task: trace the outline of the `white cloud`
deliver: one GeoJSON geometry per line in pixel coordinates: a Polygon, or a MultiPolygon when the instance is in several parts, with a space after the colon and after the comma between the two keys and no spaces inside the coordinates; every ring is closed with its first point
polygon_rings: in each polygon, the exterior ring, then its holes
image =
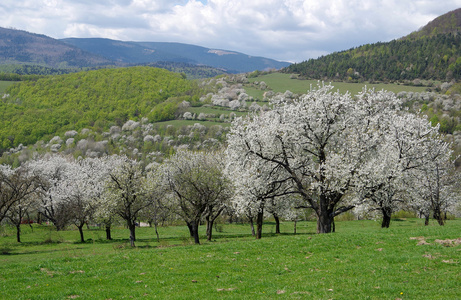
{"type": "Polygon", "coordinates": [[[17,28],[58,38],[71,37],[103,37],[123,40],[184,42],[214,48],[238,51],[252,55],[264,56],[282,60],[299,61],[336,51],[344,50],[359,45],[398,38],[416,30],[438,16],[461,6],[461,0],[444,0],[441,6],[439,0],[400,1],[396,0],[333,0],[326,1],[310,0],[176,0],[95,0],[1,0],[0,13],[3,17],[0,21],[0,26],[17,28]]]}

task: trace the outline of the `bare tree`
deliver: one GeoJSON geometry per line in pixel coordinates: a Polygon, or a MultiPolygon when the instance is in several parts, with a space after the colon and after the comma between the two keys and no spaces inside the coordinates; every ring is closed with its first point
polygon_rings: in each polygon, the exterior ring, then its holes
{"type": "Polygon", "coordinates": [[[223,204],[230,198],[231,188],[230,181],[223,175],[223,156],[221,152],[204,152],[180,151],[164,162],[160,169],[160,173],[163,178],[163,184],[169,192],[171,201],[170,207],[185,221],[196,244],[200,243],[199,239],[198,228],[202,217],[206,218],[208,223],[207,228],[207,238],[211,240],[213,223],[222,211],[223,204]]]}
{"type": "Polygon", "coordinates": [[[136,222],[142,211],[144,209],[150,205],[148,194],[148,186],[140,163],[134,160],[129,159],[125,156],[119,156],[113,155],[108,158],[107,163],[111,167],[106,185],[106,191],[103,197],[102,209],[107,209],[109,213],[113,213],[125,220],[130,232],[130,243],[134,248],[136,237],[135,232],[136,226],[136,222]]]}
{"type": "Polygon", "coordinates": [[[28,167],[25,165],[14,169],[9,166],[0,165],[0,223],[6,216],[12,222],[16,229],[17,242],[21,242],[20,236],[21,230],[20,226],[24,217],[26,216],[34,198],[32,197],[39,187],[39,178],[29,171],[28,167]]]}

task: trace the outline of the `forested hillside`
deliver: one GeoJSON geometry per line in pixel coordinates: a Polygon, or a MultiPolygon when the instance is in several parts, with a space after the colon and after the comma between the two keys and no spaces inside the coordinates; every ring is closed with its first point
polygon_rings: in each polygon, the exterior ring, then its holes
{"type": "Polygon", "coordinates": [[[55,75],[106,68],[123,67],[142,65],[148,65],[185,73],[188,78],[205,78],[227,73],[235,73],[250,72],[256,70],[279,69],[290,64],[263,57],[251,56],[233,51],[207,48],[199,46],[180,43],[150,42],[134,42],[95,38],[86,39],[72,38],[58,40],[47,36],[14,29],[0,28],[0,73],[27,75],[55,75]]]}
{"type": "Polygon", "coordinates": [[[19,30],[0,28],[0,64],[28,63],[57,68],[63,68],[82,67],[106,65],[112,63],[110,60],[88,52],[55,39],[42,35],[19,30]]]}
{"type": "Polygon", "coordinates": [[[179,103],[185,100],[191,102],[198,101],[199,95],[197,85],[193,82],[185,79],[183,74],[173,73],[162,69],[147,67],[133,67],[129,68],[107,69],[41,78],[36,81],[27,81],[16,84],[10,87],[0,103],[0,153],[21,143],[30,144],[47,137],[61,134],[69,130],[79,130],[83,128],[92,128],[97,131],[102,131],[113,125],[123,125],[128,119],[137,120],[143,117],[151,121],[157,121],[173,119],[179,103]]]}
{"type": "Polygon", "coordinates": [[[386,43],[367,44],[359,47],[335,53],[289,66],[284,71],[288,73],[297,73],[307,78],[320,79],[326,78],[353,81],[373,80],[378,81],[401,81],[419,79],[424,79],[448,81],[461,79],[461,37],[458,32],[461,13],[461,9],[442,15],[419,31],[404,38],[386,43]]]}
{"type": "Polygon", "coordinates": [[[226,73],[223,69],[219,69],[203,65],[196,65],[187,63],[177,62],[161,61],[147,64],[140,64],[145,65],[153,67],[165,69],[174,72],[187,74],[186,75],[188,79],[199,79],[215,77],[216,76],[226,74],[226,73]]]}
{"type": "Polygon", "coordinates": [[[256,70],[279,69],[288,66],[290,63],[277,61],[269,58],[251,56],[241,53],[229,50],[219,49],[212,49],[195,45],[181,43],[163,42],[128,42],[116,40],[97,38],[70,38],[61,40],[64,42],[94,54],[103,56],[115,62],[129,64],[151,63],[163,61],[185,63],[196,65],[205,65],[224,70],[228,73],[237,73],[250,72],[256,70]]]}

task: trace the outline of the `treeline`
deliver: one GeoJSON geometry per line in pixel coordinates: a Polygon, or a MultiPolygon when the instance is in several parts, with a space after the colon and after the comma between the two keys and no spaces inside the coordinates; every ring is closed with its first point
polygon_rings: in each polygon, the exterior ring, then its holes
{"type": "Polygon", "coordinates": [[[165,69],[173,72],[186,74],[187,78],[192,79],[210,78],[227,73],[224,70],[202,65],[197,65],[181,62],[161,61],[159,62],[155,62],[146,65],[150,66],[165,69]]]}
{"type": "MultiPolygon", "coordinates": [[[[35,80],[44,76],[51,75],[60,75],[74,73],[84,71],[96,70],[104,68],[116,68],[121,66],[86,67],[82,68],[55,68],[38,65],[22,64],[8,64],[6,65],[0,65],[0,81],[14,81],[35,80]]],[[[146,66],[165,69],[166,70],[178,73],[184,73],[188,79],[196,79],[209,78],[224,74],[226,74],[226,71],[208,66],[191,64],[182,62],[176,62],[164,61],[162,62],[158,62],[136,65],[139,66],[146,66]]]]}
{"type": "Polygon", "coordinates": [[[181,74],[174,73],[161,69],[146,67],[132,67],[130,68],[106,69],[56,76],[49,76],[33,81],[26,81],[13,85],[8,89],[0,102],[0,152],[21,144],[32,144],[42,139],[48,139],[53,135],[59,135],[69,130],[80,130],[84,128],[91,128],[98,132],[106,130],[114,125],[122,126],[127,120],[138,120],[145,118],[152,122],[174,119],[178,104],[184,101],[199,103],[200,90],[196,83],[185,79],[181,74]]]}
{"type": "Polygon", "coordinates": [[[292,65],[283,70],[288,73],[297,73],[304,77],[312,79],[320,79],[324,78],[355,81],[367,80],[382,81],[401,81],[419,79],[444,80],[461,79],[461,36],[453,34],[440,34],[435,36],[415,39],[406,39],[396,40],[386,43],[369,44],[348,50],[331,54],[292,65]]]}
{"type": "Polygon", "coordinates": [[[11,64],[7,65],[0,65],[0,81],[14,81],[35,80],[44,76],[49,75],[60,75],[78,72],[79,71],[84,71],[83,69],[73,68],[52,68],[38,65],[18,64],[11,64]]]}

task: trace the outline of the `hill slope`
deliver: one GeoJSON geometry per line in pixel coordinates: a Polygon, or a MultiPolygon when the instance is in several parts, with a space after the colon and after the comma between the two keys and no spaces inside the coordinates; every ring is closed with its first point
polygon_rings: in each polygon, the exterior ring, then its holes
{"type": "Polygon", "coordinates": [[[27,74],[56,74],[73,71],[77,68],[98,68],[109,65],[124,66],[156,64],[163,66],[168,65],[171,69],[178,68],[188,71],[194,77],[198,74],[209,74],[214,75],[225,72],[235,73],[250,72],[255,70],[278,69],[288,66],[288,63],[261,57],[254,57],[232,51],[206,48],[198,46],[178,43],[144,42],[127,42],[100,38],[84,39],[73,38],[58,40],[42,35],[19,30],[0,28],[0,72],[27,74]],[[204,66],[216,68],[221,70],[203,70],[204,66]],[[200,69],[195,72],[194,67],[200,69]]]}
{"type": "Polygon", "coordinates": [[[449,12],[443,15],[438,17],[419,30],[403,38],[417,38],[430,37],[435,36],[439,34],[449,34],[458,35],[461,31],[461,8],[449,12]]]}
{"type": "Polygon", "coordinates": [[[167,61],[203,65],[224,69],[231,73],[235,73],[250,72],[255,70],[278,69],[288,66],[290,64],[266,58],[249,56],[238,52],[218,49],[213,49],[192,45],[180,43],[154,42],[126,42],[115,40],[96,38],[85,39],[79,38],[62,39],[62,41],[92,53],[103,56],[114,61],[121,63],[134,64],[167,61]]]}
{"type": "Polygon", "coordinates": [[[63,75],[46,77],[35,81],[28,81],[13,85],[6,90],[9,96],[0,101],[0,153],[21,143],[26,144],[32,144],[41,139],[49,138],[55,135],[61,135],[68,130],[80,130],[84,128],[92,128],[96,130],[106,130],[113,125],[121,125],[129,119],[134,120],[146,117],[151,121],[160,121],[174,118],[178,102],[185,100],[191,101],[199,96],[194,96],[198,88],[194,82],[186,80],[179,74],[160,69],[148,67],[133,67],[129,68],[106,69],[63,75]]]}
{"type": "Polygon", "coordinates": [[[386,43],[369,44],[355,48],[321,57],[317,59],[312,59],[298,64],[294,64],[283,70],[287,72],[298,73],[305,77],[319,79],[327,78],[353,81],[368,80],[376,80],[383,81],[425,79],[442,80],[461,79],[461,37],[459,33],[461,20],[461,8],[439,17],[420,30],[403,38],[386,43]]]}
{"type": "Polygon", "coordinates": [[[56,68],[81,67],[106,65],[112,63],[111,61],[98,55],[92,54],[76,47],[46,36],[13,29],[0,28],[0,64],[10,64],[23,63],[34,64],[56,68]]]}

